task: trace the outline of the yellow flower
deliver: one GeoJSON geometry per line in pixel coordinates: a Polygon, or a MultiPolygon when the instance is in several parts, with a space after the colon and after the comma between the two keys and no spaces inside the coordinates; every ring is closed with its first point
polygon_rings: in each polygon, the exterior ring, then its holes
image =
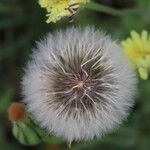
{"type": "Polygon", "coordinates": [[[72,17],[76,12],[79,7],[79,6],[82,2],[84,4],[90,1],[88,0],[39,0],[39,3],[42,8],[46,8],[47,12],[47,16],[48,18],[46,22],[48,23],[53,22],[55,23],[56,22],[62,18],[68,16],[68,17],[72,17]]]}
{"type": "Polygon", "coordinates": [[[141,35],[140,35],[135,31],[131,31],[131,38],[129,38],[124,41],[122,41],[122,45],[124,49],[124,51],[135,67],[138,71],[141,78],[145,80],[148,78],[148,74],[150,73],[150,36],[149,36],[147,31],[142,31],[141,35]]]}

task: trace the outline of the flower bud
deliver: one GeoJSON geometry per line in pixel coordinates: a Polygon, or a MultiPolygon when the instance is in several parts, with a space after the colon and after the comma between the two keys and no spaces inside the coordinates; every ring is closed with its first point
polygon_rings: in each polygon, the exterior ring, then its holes
{"type": "Polygon", "coordinates": [[[15,102],[11,104],[8,110],[8,112],[9,120],[13,122],[19,122],[23,121],[26,117],[26,114],[25,105],[21,103],[19,103],[15,102]]]}

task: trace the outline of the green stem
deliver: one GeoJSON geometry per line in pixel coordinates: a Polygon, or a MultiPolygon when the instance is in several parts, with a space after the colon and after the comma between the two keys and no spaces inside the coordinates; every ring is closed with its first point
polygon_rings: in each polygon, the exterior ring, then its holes
{"type": "Polygon", "coordinates": [[[125,9],[119,10],[112,8],[111,8],[107,6],[105,6],[101,4],[93,2],[89,2],[91,3],[87,3],[87,4],[83,6],[84,8],[89,9],[91,10],[100,12],[112,15],[118,17],[122,17],[127,15],[133,13],[141,12],[141,10],[133,9],[125,9]]]}

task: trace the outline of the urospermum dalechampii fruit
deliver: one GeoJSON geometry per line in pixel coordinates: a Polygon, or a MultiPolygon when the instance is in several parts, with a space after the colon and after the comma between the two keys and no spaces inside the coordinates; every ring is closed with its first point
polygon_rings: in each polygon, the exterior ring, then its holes
{"type": "Polygon", "coordinates": [[[54,35],[50,34],[42,41],[37,44],[37,48],[35,49],[31,59],[26,68],[22,83],[22,88],[24,97],[24,101],[27,105],[28,110],[32,115],[33,119],[38,122],[41,127],[46,129],[49,134],[52,134],[66,138],[70,142],[84,140],[84,141],[92,139],[95,137],[100,137],[115,128],[127,118],[130,109],[133,105],[136,86],[136,77],[132,67],[128,61],[124,56],[120,47],[108,36],[102,32],[98,31],[91,27],[87,27],[84,29],[72,27],[63,31],[57,31],[54,35]]]}

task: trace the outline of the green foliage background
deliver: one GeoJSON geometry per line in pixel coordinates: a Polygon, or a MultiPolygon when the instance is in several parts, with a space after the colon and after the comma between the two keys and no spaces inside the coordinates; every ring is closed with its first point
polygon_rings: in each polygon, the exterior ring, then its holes
{"type": "MultiPolygon", "coordinates": [[[[20,88],[20,83],[23,72],[23,68],[31,53],[31,49],[35,46],[35,41],[40,40],[43,36],[49,32],[54,32],[55,30],[65,28],[72,25],[79,26],[93,25],[104,30],[108,33],[112,34],[113,37],[120,40],[126,38],[129,34],[130,30],[134,29],[140,32],[144,29],[150,31],[150,1],[148,0],[97,0],[98,3],[118,9],[133,8],[141,11],[135,13],[135,12],[125,14],[124,17],[116,17],[102,13],[83,9],[76,15],[75,22],[69,23],[67,19],[65,19],[55,24],[46,24],[45,10],[40,8],[36,0],[0,0],[0,150],[23,150],[28,149],[45,150],[64,150],[68,149],[67,144],[53,137],[51,138],[51,142],[48,144],[42,143],[37,146],[33,146],[31,147],[22,145],[12,136],[11,125],[10,121],[8,121],[7,112],[8,107],[12,101],[21,101],[20,88]]],[[[150,150],[150,80],[146,81],[141,81],[140,79],[138,89],[138,94],[135,105],[128,120],[118,129],[112,133],[105,136],[101,139],[94,140],[88,143],[73,143],[72,150],[146,150],[150,150]]]]}

